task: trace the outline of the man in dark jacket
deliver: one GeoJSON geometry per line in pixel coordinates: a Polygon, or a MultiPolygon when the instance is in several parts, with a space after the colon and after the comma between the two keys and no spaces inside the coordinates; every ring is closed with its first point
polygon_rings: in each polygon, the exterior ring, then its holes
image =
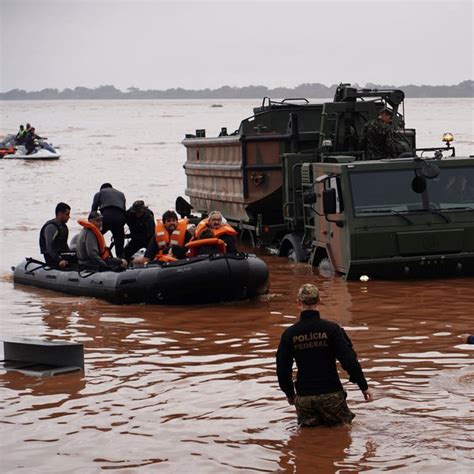
{"type": "Polygon", "coordinates": [[[115,248],[115,253],[118,258],[124,258],[124,249],[125,231],[124,233],[126,202],[125,196],[121,191],[114,189],[110,183],[102,184],[99,192],[95,194],[90,212],[97,211],[99,208],[103,218],[102,235],[110,230],[112,232],[115,248]]]}
{"type": "Polygon", "coordinates": [[[147,247],[150,240],[154,235],[154,231],[155,225],[153,212],[147,207],[145,206],[144,201],[138,199],[126,212],[126,222],[130,231],[130,239],[124,250],[125,257],[128,261],[139,249],[147,247]]]}
{"type": "Polygon", "coordinates": [[[37,135],[34,127],[30,127],[25,135],[25,138],[24,145],[27,151],[27,155],[34,153],[36,150],[37,140],[46,139],[46,137],[41,137],[37,135]]]}
{"type": "Polygon", "coordinates": [[[47,221],[40,230],[39,244],[41,253],[44,255],[45,261],[48,265],[63,268],[69,264],[68,260],[61,254],[70,252],[68,244],[68,230],[67,223],[70,217],[70,207],[67,203],[59,202],[55,209],[55,218],[47,221]]]}
{"type": "Polygon", "coordinates": [[[299,424],[304,426],[331,425],[350,423],[355,416],[349,409],[346,402],[346,395],[339,378],[336,365],[336,358],[340,362],[342,367],[349,375],[349,380],[358,385],[366,401],[372,401],[372,396],[350,340],[344,330],[336,323],[321,318],[317,308],[319,300],[319,292],[317,287],[311,284],[305,284],[299,290],[297,299],[301,313],[299,321],[284,331],[277,351],[277,371],[279,386],[286,395],[290,405],[295,405],[299,424]],[[292,378],[293,361],[296,361],[298,372],[295,387],[292,378]]]}

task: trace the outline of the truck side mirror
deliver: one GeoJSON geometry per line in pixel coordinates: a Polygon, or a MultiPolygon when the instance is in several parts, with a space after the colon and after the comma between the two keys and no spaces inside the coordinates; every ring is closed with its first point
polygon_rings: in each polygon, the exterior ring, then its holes
{"type": "Polygon", "coordinates": [[[334,188],[324,189],[322,199],[323,197],[323,208],[324,214],[334,214],[337,212],[336,189],[334,188]]]}
{"type": "Polygon", "coordinates": [[[315,192],[311,191],[305,191],[303,194],[303,203],[306,204],[312,204],[316,203],[317,199],[317,196],[315,192]]]}
{"type": "Polygon", "coordinates": [[[413,178],[411,186],[413,191],[418,194],[422,194],[426,189],[427,185],[425,177],[419,176],[418,175],[414,178],[413,178]]]}
{"type": "Polygon", "coordinates": [[[421,172],[424,177],[429,179],[433,179],[439,176],[439,167],[433,164],[427,163],[427,165],[422,168],[421,172]]]}

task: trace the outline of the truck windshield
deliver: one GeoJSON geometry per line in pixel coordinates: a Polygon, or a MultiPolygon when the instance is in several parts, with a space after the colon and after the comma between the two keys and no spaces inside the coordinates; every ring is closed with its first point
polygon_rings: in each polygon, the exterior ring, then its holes
{"type": "Polygon", "coordinates": [[[412,181],[415,176],[414,169],[354,172],[350,174],[354,212],[356,216],[380,213],[382,214],[412,212],[427,210],[439,210],[474,209],[474,167],[440,167],[440,172],[438,178],[426,180],[427,186],[426,191],[421,194],[415,193],[412,188],[412,181]],[[423,203],[424,199],[430,204],[428,208],[423,203]]]}

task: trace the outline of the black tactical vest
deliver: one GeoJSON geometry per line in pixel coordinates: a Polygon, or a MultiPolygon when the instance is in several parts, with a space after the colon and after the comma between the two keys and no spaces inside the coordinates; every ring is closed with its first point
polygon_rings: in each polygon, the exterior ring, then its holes
{"type": "Polygon", "coordinates": [[[58,253],[69,252],[68,242],[68,229],[65,224],[61,225],[57,224],[53,218],[44,224],[40,231],[40,236],[39,240],[40,250],[42,254],[47,253],[47,249],[45,237],[45,228],[51,224],[55,226],[57,230],[54,236],[53,241],[53,246],[54,250],[58,253]]]}

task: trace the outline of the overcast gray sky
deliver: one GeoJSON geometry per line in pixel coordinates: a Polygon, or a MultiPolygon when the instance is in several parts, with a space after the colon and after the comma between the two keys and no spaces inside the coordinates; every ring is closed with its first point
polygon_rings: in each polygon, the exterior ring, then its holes
{"type": "Polygon", "coordinates": [[[473,77],[473,0],[429,1],[410,2],[404,0],[350,1],[222,1],[64,0],[1,0],[0,91],[16,88],[34,90],[51,87],[60,89],[79,86],[94,87],[111,84],[123,90],[131,86],[143,89],[164,89],[176,87],[194,89],[252,85],[287,86],[318,82],[328,85],[343,82],[396,84],[454,84],[473,77]]]}

